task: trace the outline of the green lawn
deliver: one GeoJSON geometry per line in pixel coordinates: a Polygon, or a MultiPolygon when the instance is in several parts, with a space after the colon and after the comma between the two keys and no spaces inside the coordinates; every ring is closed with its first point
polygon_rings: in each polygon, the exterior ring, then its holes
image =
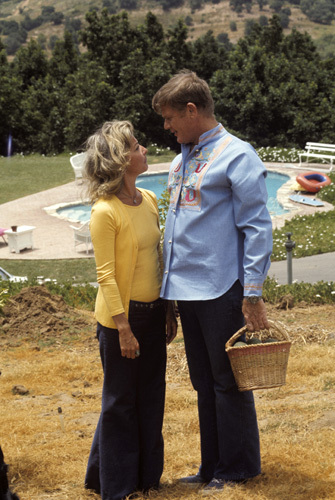
{"type": "Polygon", "coordinates": [[[25,260],[4,259],[0,260],[0,266],[13,275],[26,276],[28,277],[29,281],[34,280],[39,276],[50,279],[55,279],[59,282],[70,281],[73,283],[96,283],[96,275],[95,262],[94,258],[81,259],[69,259],[47,260],[25,260]]]}
{"type": "MultiPolygon", "coordinates": [[[[0,179],[1,183],[0,204],[2,204],[13,200],[74,181],[74,174],[70,162],[70,153],[64,153],[56,156],[43,156],[36,154],[26,156],[22,155],[16,155],[8,158],[0,157],[0,179]]],[[[148,156],[148,164],[168,162],[174,157],[174,152],[169,154],[161,155],[148,156]]]]}

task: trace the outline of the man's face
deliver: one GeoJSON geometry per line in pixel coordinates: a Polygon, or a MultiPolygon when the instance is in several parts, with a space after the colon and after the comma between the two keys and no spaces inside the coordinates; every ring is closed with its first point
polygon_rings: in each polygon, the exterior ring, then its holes
{"type": "Polygon", "coordinates": [[[175,108],[168,106],[162,106],[161,111],[162,116],[164,120],[164,129],[167,130],[174,134],[177,139],[177,142],[181,144],[189,144],[187,143],[197,144],[199,136],[195,130],[195,123],[189,110],[187,106],[183,110],[179,110],[175,108]]]}

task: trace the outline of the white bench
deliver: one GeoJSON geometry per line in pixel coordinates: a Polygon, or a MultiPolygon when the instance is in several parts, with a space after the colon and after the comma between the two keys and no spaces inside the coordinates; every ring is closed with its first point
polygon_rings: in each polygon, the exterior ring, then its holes
{"type": "Polygon", "coordinates": [[[333,144],[318,143],[312,142],[307,142],[305,147],[306,151],[299,153],[299,166],[301,166],[302,161],[302,157],[306,157],[306,163],[308,163],[309,158],[316,158],[314,159],[320,158],[325,160],[330,163],[330,172],[333,168],[333,161],[335,158],[335,145],[333,144]]]}

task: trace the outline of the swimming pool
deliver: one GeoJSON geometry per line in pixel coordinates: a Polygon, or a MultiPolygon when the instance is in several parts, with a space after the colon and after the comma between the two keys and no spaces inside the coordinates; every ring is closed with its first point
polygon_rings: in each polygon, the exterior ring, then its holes
{"type": "MultiPolygon", "coordinates": [[[[268,193],[268,201],[267,206],[271,216],[281,215],[287,212],[278,201],[277,196],[277,190],[291,178],[287,175],[268,171],[266,182],[268,193]]],[[[158,174],[144,174],[138,177],[136,184],[139,187],[153,191],[159,199],[166,188],[168,176],[168,173],[162,173],[158,174]]],[[[89,204],[75,204],[66,206],[57,209],[57,214],[73,222],[86,222],[90,217],[91,208],[89,204]]]]}

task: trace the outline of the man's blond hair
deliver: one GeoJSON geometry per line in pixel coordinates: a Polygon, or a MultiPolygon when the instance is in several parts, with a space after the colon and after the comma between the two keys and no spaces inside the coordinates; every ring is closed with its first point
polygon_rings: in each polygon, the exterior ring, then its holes
{"type": "Polygon", "coordinates": [[[154,96],[152,102],[153,109],[160,115],[162,111],[162,107],[167,106],[181,111],[186,107],[187,103],[192,103],[196,105],[199,111],[208,116],[214,116],[214,103],[208,84],[202,79],[197,76],[194,72],[187,70],[182,70],[171,78],[168,82],[159,89],[154,96]]]}

